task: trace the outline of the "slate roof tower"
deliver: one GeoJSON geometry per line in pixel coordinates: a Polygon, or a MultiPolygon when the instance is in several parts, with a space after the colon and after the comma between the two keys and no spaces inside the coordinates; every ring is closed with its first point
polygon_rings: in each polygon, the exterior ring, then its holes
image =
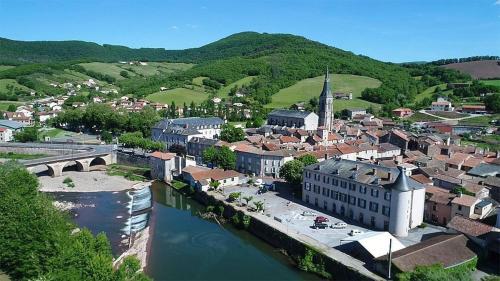
{"type": "Polygon", "coordinates": [[[330,85],[330,77],[329,72],[327,67],[323,88],[323,89],[319,98],[319,121],[318,125],[323,127],[329,131],[331,131],[334,117],[333,110],[333,97],[330,85]]]}

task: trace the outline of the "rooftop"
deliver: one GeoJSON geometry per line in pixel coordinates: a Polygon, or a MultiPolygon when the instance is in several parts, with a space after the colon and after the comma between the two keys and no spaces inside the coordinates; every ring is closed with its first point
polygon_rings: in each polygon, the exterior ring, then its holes
{"type": "Polygon", "coordinates": [[[154,127],[154,128],[159,129],[164,129],[168,127],[174,126],[193,127],[213,125],[220,125],[224,124],[224,122],[221,118],[217,117],[207,117],[203,118],[199,117],[191,117],[187,118],[167,119],[164,119],[158,122],[154,127]]]}
{"type": "Polygon", "coordinates": [[[274,110],[268,114],[268,118],[272,116],[281,117],[303,118],[304,118],[312,114],[316,115],[317,114],[307,111],[301,111],[291,110],[281,109],[278,109],[274,110]]]}
{"type": "Polygon", "coordinates": [[[493,227],[474,220],[468,219],[461,216],[454,216],[447,225],[447,227],[468,235],[476,237],[486,234],[492,231],[493,227]]]}

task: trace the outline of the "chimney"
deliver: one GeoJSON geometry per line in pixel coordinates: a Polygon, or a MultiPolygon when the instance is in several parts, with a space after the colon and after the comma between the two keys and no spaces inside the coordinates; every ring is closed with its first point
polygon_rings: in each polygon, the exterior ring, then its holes
{"type": "Polygon", "coordinates": [[[328,158],[328,154],[326,152],[324,155],[324,159],[327,160],[328,158]]]}
{"type": "Polygon", "coordinates": [[[388,172],[388,181],[390,182],[392,179],[392,173],[390,172],[388,172]]]}

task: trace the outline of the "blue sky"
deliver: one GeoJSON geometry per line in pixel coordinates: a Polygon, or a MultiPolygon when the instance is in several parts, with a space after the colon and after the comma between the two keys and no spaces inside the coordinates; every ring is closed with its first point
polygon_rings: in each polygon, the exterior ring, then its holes
{"type": "Polygon", "coordinates": [[[230,0],[112,0],[0,0],[0,37],[21,40],[81,40],[137,47],[160,47],[170,49],[179,49],[201,46],[234,33],[244,31],[253,31],[273,33],[290,33],[303,36],[330,45],[385,61],[402,62],[477,55],[500,55],[500,0],[285,0],[248,0],[244,1],[230,0]]]}

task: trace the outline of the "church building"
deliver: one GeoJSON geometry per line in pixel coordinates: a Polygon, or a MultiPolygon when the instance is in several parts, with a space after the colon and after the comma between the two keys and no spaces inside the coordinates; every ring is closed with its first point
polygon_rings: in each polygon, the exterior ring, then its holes
{"type": "Polygon", "coordinates": [[[319,98],[319,126],[324,127],[327,131],[331,131],[334,118],[333,107],[333,97],[330,85],[330,77],[327,69],[324,82],[323,89],[319,98]]]}

